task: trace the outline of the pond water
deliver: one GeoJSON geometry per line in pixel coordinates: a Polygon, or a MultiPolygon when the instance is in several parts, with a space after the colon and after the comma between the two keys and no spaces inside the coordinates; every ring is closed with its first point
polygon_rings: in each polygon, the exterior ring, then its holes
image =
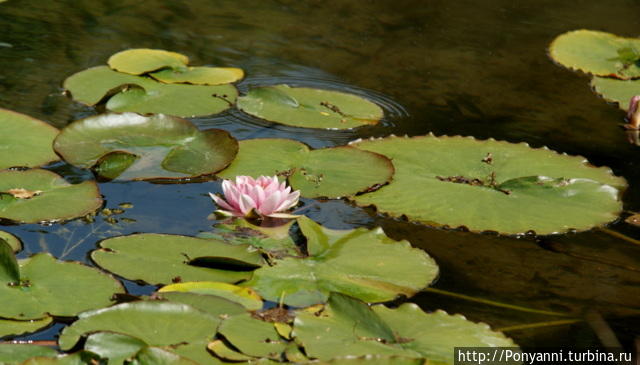
{"type": "MultiPolygon", "coordinates": [[[[262,0],[179,1],[173,0],[10,0],[0,6],[0,106],[30,115],[59,127],[97,112],[74,102],[62,95],[61,83],[68,75],[105,62],[111,54],[127,48],[160,48],[187,54],[194,63],[244,68],[248,77],[237,86],[242,93],[250,86],[282,83],[351,91],[369,98],[384,106],[387,115],[381,125],[340,132],[297,129],[264,122],[233,111],[193,121],[202,128],[223,128],[239,139],[275,136],[296,139],[315,147],[336,146],[361,137],[410,134],[463,135],[526,143],[586,157],[596,165],[607,165],[630,182],[624,197],[626,211],[640,211],[638,147],[628,144],[620,126],[624,113],[591,93],[587,78],[554,65],[545,54],[550,40],[567,30],[587,28],[629,36],[638,35],[640,2],[633,0],[526,1],[522,0],[450,1],[262,0]]],[[[434,288],[484,299],[589,318],[603,316],[626,348],[631,348],[640,331],[640,247],[599,230],[551,237],[509,237],[437,229],[384,217],[337,199],[310,206],[302,211],[318,222],[333,228],[382,226],[392,238],[408,240],[434,257],[442,270],[434,288]]],[[[206,193],[221,191],[218,182],[167,185],[142,182],[115,182],[99,184],[108,209],[123,203],[134,204],[113,224],[98,216],[92,225],[79,220],[48,226],[29,224],[0,227],[19,236],[26,245],[20,258],[43,250],[63,259],[90,262],[87,255],[102,238],[135,232],[159,232],[191,235],[210,230],[214,222],[207,219],[214,207],[206,193]]],[[[501,328],[558,319],[474,302],[426,291],[411,299],[426,310],[441,309],[501,328]]],[[[602,328],[587,321],[574,324],[506,331],[522,346],[598,345],[602,328]]],[[[50,167],[73,182],[91,178],[91,174],[60,163],[50,167]]],[[[608,228],[640,239],[639,230],[617,221],[608,228]]],[[[53,339],[63,325],[57,325],[28,339],[53,339]]],[[[148,293],[154,289],[129,282],[125,284],[133,294],[148,293]]]]}

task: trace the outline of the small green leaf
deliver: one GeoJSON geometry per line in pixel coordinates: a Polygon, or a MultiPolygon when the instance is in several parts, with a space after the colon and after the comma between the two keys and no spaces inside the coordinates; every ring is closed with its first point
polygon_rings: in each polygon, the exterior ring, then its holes
{"type": "Polygon", "coordinates": [[[620,80],[611,78],[599,77],[593,77],[591,81],[591,85],[595,92],[607,101],[617,103],[622,110],[628,110],[630,100],[633,96],[640,95],[640,80],[620,80]]]}

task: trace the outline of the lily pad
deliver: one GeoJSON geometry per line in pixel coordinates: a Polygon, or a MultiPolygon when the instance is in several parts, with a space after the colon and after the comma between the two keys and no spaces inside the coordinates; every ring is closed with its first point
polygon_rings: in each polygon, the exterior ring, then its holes
{"type": "Polygon", "coordinates": [[[437,137],[430,135],[414,137],[390,137],[353,143],[354,147],[383,154],[392,159],[396,170],[393,182],[374,192],[355,197],[355,202],[362,206],[373,205],[380,211],[398,217],[404,215],[410,219],[428,224],[456,227],[464,226],[473,231],[495,231],[507,234],[518,234],[533,230],[538,234],[550,234],[576,230],[585,230],[615,220],[622,209],[621,193],[626,187],[626,180],[616,176],[606,167],[594,168],[583,157],[565,155],[544,148],[534,149],[523,143],[515,144],[492,140],[479,141],[469,137],[437,137]]]}
{"type": "Polygon", "coordinates": [[[49,254],[41,253],[25,259],[18,261],[20,268],[19,283],[5,279],[0,287],[0,302],[4,304],[0,308],[0,317],[25,320],[42,318],[49,315],[65,317],[74,316],[80,312],[112,304],[111,298],[114,293],[122,293],[123,289],[119,282],[107,275],[93,268],[74,262],[65,262],[57,260],[49,254]]]}
{"type": "Polygon", "coordinates": [[[37,223],[45,221],[61,221],[83,216],[93,212],[102,206],[102,202],[97,185],[94,181],[87,181],[77,184],[71,184],[55,173],[40,168],[23,171],[6,170],[0,172],[0,218],[8,219],[13,221],[25,223],[37,223]]]}
{"type": "Polygon", "coordinates": [[[173,179],[188,178],[216,172],[226,167],[237,154],[238,143],[228,132],[216,129],[201,131],[189,121],[179,118],[165,115],[143,116],[133,113],[108,114],[91,117],[74,122],[65,127],[55,141],[54,148],[66,161],[78,167],[87,168],[95,166],[98,173],[108,178],[129,179],[173,179]]]}
{"type": "Polygon", "coordinates": [[[109,58],[108,63],[112,69],[129,74],[135,75],[139,75],[165,68],[184,68],[189,62],[188,57],[179,53],[162,50],[152,49],[131,49],[116,53],[109,58]]]}
{"type": "Polygon", "coordinates": [[[591,81],[591,85],[595,92],[597,93],[607,101],[617,103],[622,110],[628,110],[630,100],[633,96],[640,95],[640,80],[622,80],[600,77],[594,77],[591,81]]]}
{"type": "Polygon", "coordinates": [[[221,321],[223,318],[227,318],[234,315],[246,313],[246,308],[240,304],[219,296],[184,292],[179,292],[168,292],[156,293],[154,297],[172,302],[186,304],[194,308],[210,314],[221,321]]]}
{"type": "Polygon", "coordinates": [[[59,345],[62,350],[67,350],[71,348],[86,334],[103,331],[114,332],[135,337],[152,346],[167,346],[198,341],[212,337],[215,333],[218,321],[215,317],[186,305],[177,303],[153,301],[140,301],[121,304],[107,308],[81,313],[78,320],[63,329],[59,338],[59,345]]]}
{"type": "Polygon", "coordinates": [[[23,321],[0,319],[0,338],[8,336],[17,336],[38,331],[39,330],[50,325],[53,319],[50,317],[47,317],[40,319],[23,321]]]}
{"type": "Polygon", "coordinates": [[[349,196],[361,192],[375,189],[391,180],[394,173],[393,165],[389,159],[376,153],[370,153],[345,146],[312,150],[303,143],[287,139],[254,139],[241,141],[238,155],[228,168],[217,174],[224,178],[232,178],[239,175],[246,175],[256,177],[261,175],[272,176],[276,174],[287,178],[294,190],[300,190],[302,195],[309,198],[322,197],[327,197],[331,198],[349,196]]]}
{"type": "Polygon", "coordinates": [[[222,322],[218,330],[226,339],[244,354],[255,357],[266,357],[275,359],[279,359],[281,354],[286,348],[288,341],[279,336],[273,324],[252,317],[250,313],[231,317],[222,322]]]}
{"type": "Polygon", "coordinates": [[[148,347],[148,344],[138,338],[123,334],[111,332],[97,332],[88,336],[84,346],[85,350],[96,354],[102,358],[108,359],[108,365],[122,365],[126,359],[131,357],[143,348],[148,347]]]}
{"type": "Polygon", "coordinates": [[[199,281],[197,282],[186,282],[167,285],[158,290],[158,293],[173,292],[183,292],[218,296],[240,304],[248,310],[254,311],[263,308],[263,303],[262,299],[252,288],[240,287],[235,285],[222,282],[215,282],[199,281]]]}
{"type": "Polygon", "coordinates": [[[234,350],[230,348],[221,340],[215,340],[208,344],[207,348],[214,353],[219,357],[225,360],[234,361],[248,361],[256,358],[241,353],[234,350]]]}
{"type": "Polygon", "coordinates": [[[276,302],[282,301],[288,305],[302,307],[325,302],[331,292],[346,293],[368,302],[380,302],[392,300],[401,294],[411,296],[431,283],[437,275],[438,268],[434,261],[424,251],[414,248],[406,241],[395,241],[387,237],[381,229],[368,230],[363,228],[340,231],[326,229],[306,217],[297,218],[302,232],[307,238],[309,257],[304,259],[294,258],[287,258],[276,260],[274,266],[265,266],[255,271],[251,280],[242,284],[254,288],[264,299],[276,302]]]}
{"type": "Polygon", "coordinates": [[[0,240],[4,240],[11,248],[14,253],[16,253],[22,250],[22,243],[17,237],[10,233],[5,231],[0,231],[0,240]]]}
{"type": "Polygon", "coordinates": [[[264,227],[253,225],[246,220],[238,218],[231,221],[226,221],[215,226],[215,230],[211,232],[203,232],[197,235],[201,238],[210,238],[220,240],[230,244],[248,244],[262,251],[274,256],[285,255],[297,256],[301,254],[296,244],[288,233],[295,220],[292,220],[282,225],[274,227],[264,227]]]}
{"type": "Polygon", "coordinates": [[[5,343],[0,343],[0,363],[8,365],[19,364],[33,357],[56,357],[59,353],[52,348],[44,346],[19,344],[5,343]]]}
{"type": "Polygon", "coordinates": [[[261,254],[248,246],[232,245],[209,239],[203,239],[185,236],[156,234],[135,234],[107,239],[100,243],[101,248],[92,252],[91,257],[100,267],[117,274],[130,280],[140,280],[150,284],[166,284],[183,281],[220,281],[233,283],[246,279],[251,276],[251,270],[263,263],[261,254]]]}
{"type": "Polygon", "coordinates": [[[332,129],[348,129],[368,125],[377,124],[384,115],[383,109],[376,104],[360,96],[336,91],[298,87],[291,87],[286,84],[253,88],[246,95],[239,97],[237,104],[239,109],[251,115],[274,122],[298,127],[332,129]]]}
{"type": "Polygon", "coordinates": [[[186,68],[162,70],[149,75],[159,81],[166,83],[184,83],[200,85],[218,85],[232,83],[241,80],[244,76],[244,70],[237,68],[209,67],[190,67],[186,68]]]}
{"type": "Polygon", "coordinates": [[[369,306],[364,303],[343,295],[333,294],[321,315],[300,310],[294,322],[294,335],[304,347],[306,354],[310,357],[326,361],[336,357],[373,355],[396,356],[415,358],[424,358],[435,361],[454,364],[454,347],[518,347],[515,343],[501,333],[492,331],[487,324],[470,322],[460,315],[449,315],[442,311],[426,313],[413,303],[406,303],[395,309],[390,309],[382,305],[369,306]]]}
{"type": "Polygon", "coordinates": [[[155,347],[145,347],[136,354],[134,358],[130,361],[130,365],[146,365],[151,364],[174,365],[199,365],[199,363],[176,354],[167,350],[155,347]]]}
{"type": "Polygon", "coordinates": [[[59,132],[58,129],[44,122],[23,114],[0,108],[0,170],[12,167],[37,167],[58,160],[59,158],[52,149],[52,142],[59,132]]]}
{"type": "Polygon", "coordinates": [[[64,88],[71,93],[72,99],[90,106],[97,104],[106,97],[110,97],[106,105],[107,109],[118,112],[129,112],[165,114],[183,117],[190,117],[217,114],[233,106],[238,95],[235,87],[229,84],[212,86],[204,85],[168,84],[156,81],[147,77],[129,75],[112,70],[106,66],[98,66],[77,73],[66,79],[64,83],[64,88]]]}
{"type": "Polygon", "coordinates": [[[549,52],[552,59],[568,68],[599,76],[611,76],[623,79],[627,79],[640,77],[640,39],[619,37],[613,34],[599,31],[585,30],[578,30],[565,33],[557,37],[550,46],[549,52]]]}
{"type": "Polygon", "coordinates": [[[62,355],[54,357],[43,357],[39,356],[30,358],[19,365],[80,365],[93,364],[98,362],[96,355],[88,352],[81,351],[76,353],[66,355],[62,355]]]}

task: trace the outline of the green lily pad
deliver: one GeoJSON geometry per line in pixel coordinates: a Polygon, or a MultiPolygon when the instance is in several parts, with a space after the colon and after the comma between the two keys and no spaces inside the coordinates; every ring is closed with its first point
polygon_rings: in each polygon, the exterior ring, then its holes
{"type": "Polygon", "coordinates": [[[221,340],[215,340],[208,344],[207,348],[214,353],[219,357],[225,360],[234,361],[248,361],[256,358],[243,354],[234,350],[230,348],[221,340]]]}
{"type": "Polygon", "coordinates": [[[199,363],[176,354],[167,350],[155,347],[146,347],[139,351],[130,362],[130,365],[146,365],[150,364],[173,365],[199,365],[199,363]]]}
{"type": "Polygon", "coordinates": [[[183,292],[199,294],[212,295],[227,299],[231,301],[242,305],[248,310],[254,311],[263,308],[263,303],[262,298],[252,289],[222,282],[198,281],[196,282],[185,282],[167,285],[158,290],[158,293],[173,292],[183,292]]]}
{"type": "Polygon", "coordinates": [[[374,192],[358,196],[354,199],[360,206],[375,205],[379,211],[395,216],[406,215],[409,219],[429,224],[457,227],[464,226],[473,231],[495,231],[507,234],[518,234],[533,230],[538,234],[552,234],[572,230],[585,230],[615,220],[622,209],[621,192],[626,188],[626,180],[615,176],[608,167],[594,168],[583,157],[560,154],[545,148],[534,149],[523,143],[515,144],[493,140],[479,141],[469,137],[437,137],[430,135],[414,137],[390,137],[353,143],[354,147],[383,154],[392,159],[396,170],[393,182],[374,192]]]}
{"type": "Polygon", "coordinates": [[[199,294],[186,292],[161,292],[154,295],[159,299],[164,299],[172,302],[185,304],[209,314],[220,320],[234,315],[246,313],[246,308],[240,304],[216,295],[199,294]]]}
{"type": "Polygon", "coordinates": [[[84,334],[103,331],[114,332],[135,337],[152,346],[167,346],[204,340],[211,337],[215,334],[218,321],[215,317],[184,304],[154,301],[142,301],[121,304],[107,308],[81,313],[78,320],[63,329],[59,338],[59,345],[62,350],[67,350],[73,347],[84,334]]]}
{"type": "Polygon", "coordinates": [[[206,340],[198,341],[171,347],[171,350],[175,353],[183,357],[194,361],[201,365],[218,365],[225,364],[221,360],[215,357],[212,353],[208,351],[207,346],[210,340],[208,339],[206,340]]]}
{"type": "Polygon", "coordinates": [[[0,283],[6,283],[10,285],[18,285],[20,282],[20,271],[19,266],[12,247],[3,239],[0,238],[0,283]]]}
{"type": "Polygon", "coordinates": [[[600,77],[594,77],[591,81],[591,85],[595,92],[608,101],[617,103],[622,110],[628,110],[630,100],[633,96],[640,95],[640,80],[622,80],[600,77]]]}
{"type": "Polygon", "coordinates": [[[174,68],[178,69],[183,68],[189,63],[188,57],[179,53],[162,50],[152,49],[131,49],[116,53],[109,58],[108,63],[112,69],[129,74],[135,75],[139,75],[165,68],[174,68]]]}
{"type": "Polygon", "coordinates": [[[284,255],[299,256],[301,254],[296,244],[288,233],[295,220],[292,220],[282,225],[274,227],[262,227],[251,224],[245,219],[238,218],[215,226],[215,230],[211,232],[203,232],[196,235],[201,238],[210,238],[220,240],[230,244],[246,244],[257,248],[274,256],[280,256],[284,255]]]}
{"type": "Polygon", "coordinates": [[[38,331],[39,330],[50,325],[53,320],[51,317],[47,317],[40,319],[23,321],[0,319],[0,338],[8,336],[17,336],[38,331]]]}
{"type": "Polygon", "coordinates": [[[274,266],[264,266],[256,270],[251,280],[242,284],[254,288],[264,299],[276,302],[282,301],[288,305],[302,307],[325,302],[331,292],[337,292],[351,295],[368,302],[381,302],[391,300],[401,294],[411,296],[431,283],[437,275],[438,268],[434,261],[424,251],[414,248],[406,241],[395,241],[387,237],[381,229],[369,230],[363,228],[340,231],[325,229],[306,217],[297,218],[302,232],[307,238],[309,257],[304,259],[294,258],[287,258],[276,260],[274,266]]]}
{"type": "Polygon", "coordinates": [[[25,223],[37,223],[45,221],[61,221],[83,216],[93,212],[102,206],[102,202],[97,185],[94,181],[87,181],[77,184],[71,184],[55,173],[40,168],[23,171],[6,170],[0,172],[0,218],[8,219],[13,221],[25,223]]]}
{"type": "Polygon", "coordinates": [[[173,179],[188,178],[216,172],[226,167],[237,154],[238,143],[228,132],[216,129],[201,131],[189,121],[179,118],[165,115],[143,116],[133,113],[99,115],[74,122],[65,127],[55,141],[54,148],[66,161],[78,167],[87,168],[95,166],[98,173],[108,178],[129,179],[173,179]]]}
{"type": "Polygon", "coordinates": [[[231,317],[223,321],[218,330],[226,339],[244,354],[255,357],[266,357],[275,359],[279,359],[281,354],[287,346],[288,341],[279,336],[273,324],[255,318],[249,313],[244,314],[231,317]]]}
{"type": "Polygon", "coordinates": [[[137,353],[143,348],[148,347],[147,343],[138,338],[123,334],[110,332],[97,332],[88,336],[84,346],[85,350],[96,354],[102,358],[108,359],[108,365],[119,365],[123,364],[125,360],[131,357],[137,353]]]}
{"type": "Polygon", "coordinates": [[[627,79],[640,77],[640,39],[619,37],[613,34],[599,31],[585,30],[577,30],[565,33],[557,37],[552,43],[549,49],[549,53],[552,59],[564,66],[574,70],[578,70],[598,76],[611,76],[623,79],[627,79]]]}
{"type": "Polygon", "coordinates": [[[10,365],[19,364],[33,357],[56,357],[59,353],[52,348],[44,346],[20,344],[4,343],[0,343],[0,363],[3,364],[10,365]]]}
{"type": "Polygon", "coordinates": [[[333,198],[353,195],[357,193],[374,189],[390,181],[394,173],[393,165],[386,157],[373,153],[369,153],[346,146],[313,150],[301,142],[287,139],[253,139],[241,141],[239,153],[230,166],[217,175],[226,178],[232,178],[239,175],[246,175],[257,177],[261,175],[270,176],[277,174],[281,176],[288,176],[289,183],[296,190],[300,190],[302,195],[309,198],[322,197],[328,197],[333,198]]]}
{"type": "Polygon", "coordinates": [[[185,83],[201,85],[218,85],[232,83],[241,80],[244,76],[244,70],[237,68],[209,67],[190,67],[182,69],[171,69],[163,70],[150,74],[150,76],[161,82],[168,83],[185,83]]]}
{"type": "Polygon", "coordinates": [[[0,286],[0,300],[3,304],[0,308],[0,317],[18,319],[22,320],[43,318],[49,315],[65,317],[72,317],[80,312],[112,304],[111,298],[114,293],[122,293],[123,289],[119,282],[111,277],[93,268],[74,262],[67,262],[59,261],[47,253],[40,253],[26,259],[18,261],[20,268],[20,283],[8,285],[12,280],[8,281],[4,279],[0,286]]]}
{"type": "Polygon", "coordinates": [[[364,303],[343,295],[333,294],[321,315],[304,311],[299,311],[294,322],[294,335],[304,347],[307,356],[325,361],[338,357],[371,355],[398,356],[413,358],[424,358],[453,365],[455,347],[516,347],[515,343],[501,333],[492,331],[487,324],[470,322],[460,315],[449,315],[442,311],[426,313],[413,303],[406,303],[395,309],[390,309],[382,305],[369,306],[364,303]]]}
{"type": "Polygon", "coordinates": [[[5,231],[0,231],[0,240],[4,240],[7,244],[8,243],[14,253],[16,253],[22,250],[22,242],[17,237],[10,233],[5,231]]]}
{"type": "Polygon", "coordinates": [[[37,167],[59,159],[51,147],[53,140],[58,134],[58,129],[44,122],[20,113],[0,108],[0,170],[12,167],[37,167]]]}
{"type": "Polygon", "coordinates": [[[27,360],[19,365],[79,365],[94,364],[98,362],[96,355],[88,352],[81,351],[76,353],[66,355],[62,355],[54,357],[39,357],[33,357],[27,360]]]}
{"type": "Polygon", "coordinates": [[[366,99],[356,95],[335,91],[297,87],[291,87],[286,84],[253,88],[245,95],[238,98],[237,104],[239,109],[251,115],[274,122],[298,127],[332,129],[348,129],[368,125],[377,124],[384,115],[383,109],[376,104],[366,99]]]}
{"type": "Polygon", "coordinates": [[[104,269],[117,274],[130,280],[140,280],[150,284],[166,284],[183,281],[219,281],[231,283],[246,279],[252,275],[250,270],[261,265],[263,260],[259,252],[247,246],[231,245],[209,239],[203,239],[185,236],[156,234],[135,234],[107,239],[100,243],[101,248],[92,252],[91,257],[95,263],[104,269]]]}
{"type": "Polygon", "coordinates": [[[113,111],[122,112],[154,113],[172,115],[182,117],[190,117],[217,114],[233,106],[238,94],[236,88],[231,84],[209,86],[211,85],[166,84],[147,77],[129,75],[112,70],[106,66],[97,66],[74,74],[65,80],[64,87],[71,95],[74,100],[91,106],[110,96],[105,108],[113,111]]]}

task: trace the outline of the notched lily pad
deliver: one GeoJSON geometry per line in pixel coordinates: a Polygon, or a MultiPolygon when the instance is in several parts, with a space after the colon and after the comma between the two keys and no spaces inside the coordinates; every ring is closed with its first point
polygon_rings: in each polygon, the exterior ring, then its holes
{"type": "Polygon", "coordinates": [[[232,283],[251,277],[251,270],[264,262],[258,251],[246,245],[231,245],[218,241],[185,236],[157,234],[135,234],[107,239],[100,243],[101,248],[92,252],[91,257],[95,263],[104,269],[117,274],[130,280],[140,280],[150,284],[166,284],[191,281],[218,281],[232,283]]]}
{"type": "Polygon", "coordinates": [[[305,217],[298,218],[302,232],[307,238],[309,257],[303,259],[297,258],[287,258],[275,260],[273,266],[265,266],[255,271],[251,280],[242,284],[253,288],[265,299],[293,306],[302,307],[325,302],[331,292],[346,293],[368,302],[380,302],[392,300],[401,294],[411,296],[431,283],[437,275],[438,268],[434,261],[424,251],[414,248],[406,241],[395,241],[387,237],[381,229],[369,230],[363,228],[340,231],[327,229],[305,217]]]}
{"type": "Polygon", "coordinates": [[[640,80],[623,80],[601,77],[594,77],[591,81],[591,85],[595,92],[607,101],[617,103],[621,109],[627,111],[629,108],[629,104],[630,100],[633,96],[640,95],[640,80]]]}
{"type": "Polygon", "coordinates": [[[520,234],[532,230],[539,234],[550,234],[566,232],[570,230],[586,230],[615,220],[622,209],[621,194],[626,187],[626,180],[616,176],[606,167],[594,168],[583,157],[563,155],[545,148],[534,149],[523,143],[515,144],[492,140],[479,141],[469,137],[437,137],[430,135],[409,138],[392,136],[387,138],[351,143],[354,147],[383,154],[392,159],[396,170],[393,182],[374,192],[361,195],[353,198],[360,206],[374,205],[380,211],[398,217],[404,215],[410,219],[428,224],[456,227],[464,226],[473,231],[495,231],[507,234],[520,234]]]}
{"type": "Polygon", "coordinates": [[[20,113],[0,108],[0,170],[12,167],[37,167],[58,160],[59,158],[52,149],[52,142],[59,132],[58,129],[44,122],[20,113]]]}
{"type": "Polygon", "coordinates": [[[55,173],[40,168],[23,171],[6,170],[0,172],[0,218],[23,223],[37,223],[45,221],[63,221],[83,216],[93,212],[102,206],[102,202],[97,185],[94,181],[87,181],[77,184],[71,184],[55,173]]]}
{"type": "Polygon", "coordinates": [[[336,91],[297,87],[292,87],[284,85],[268,86],[253,88],[245,95],[238,98],[238,108],[251,115],[274,122],[298,127],[332,129],[348,129],[366,125],[377,124],[384,115],[382,108],[376,104],[366,99],[356,95],[336,91]]]}
{"type": "Polygon", "coordinates": [[[640,78],[640,39],[619,37],[613,34],[599,31],[585,30],[577,30],[565,33],[557,37],[552,43],[549,49],[550,56],[555,61],[568,68],[599,76],[611,76],[622,79],[640,78]]]}
{"type": "Polygon", "coordinates": [[[374,190],[390,181],[394,173],[394,169],[390,160],[384,156],[355,149],[345,146],[312,150],[303,143],[287,139],[254,139],[241,141],[238,155],[228,168],[222,171],[218,175],[224,178],[233,178],[239,175],[246,175],[256,177],[261,175],[270,176],[277,175],[288,180],[293,189],[300,190],[302,195],[309,198],[322,197],[328,197],[333,198],[354,195],[362,191],[374,190]]]}
{"type": "Polygon", "coordinates": [[[93,167],[102,177],[111,178],[140,180],[159,179],[183,179],[216,172],[226,167],[237,154],[238,142],[226,131],[215,129],[201,131],[189,121],[180,118],[164,115],[144,116],[133,113],[107,114],[91,117],[74,122],[65,127],[55,141],[54,148],[66,161],[78,167],[87,168],[93,167]]]}
{"type": "Polygon", "coordinates": [[[179,53],[155,49],[131,49],[119,52],[111,56],[108,61],[109,66],[114,70],[133,75],[139,75],[165,68],[173,68],[178,69],[186,67],[189,61],[188,57],[179,53]]]}

